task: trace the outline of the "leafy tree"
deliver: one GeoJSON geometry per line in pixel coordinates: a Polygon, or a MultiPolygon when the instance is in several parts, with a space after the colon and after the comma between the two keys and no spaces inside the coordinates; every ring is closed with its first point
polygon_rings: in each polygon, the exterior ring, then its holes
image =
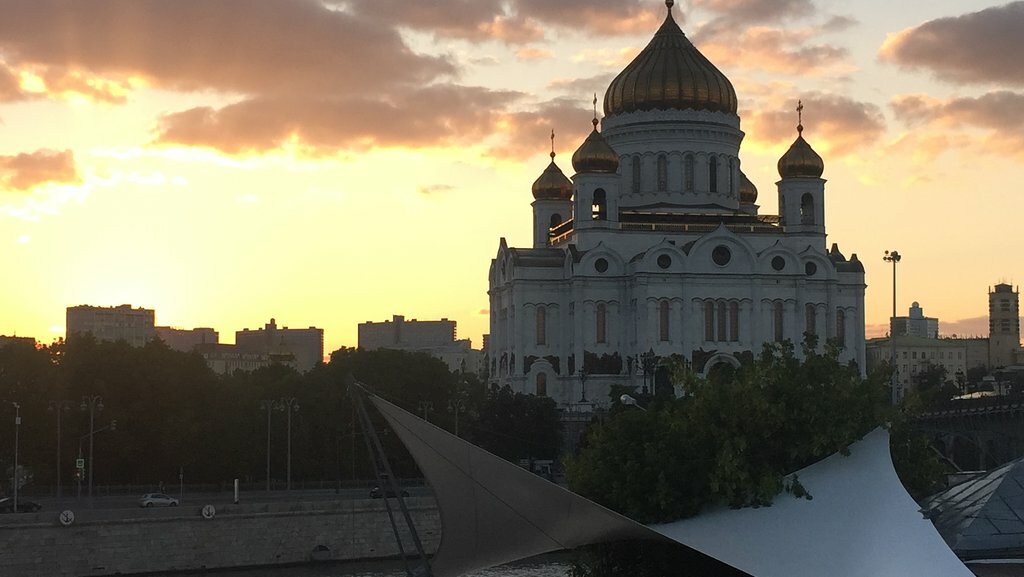
{"type": "Polygon", "coordinates": [[[856,368],[838,362],[838,349],[830,343],[819,353],[812,335],[804,346],[802,361],[796,357],[792,343],[768,344],[755,362],[711,380],[698,379],[678,368],[675,382],[684,382],[685,397],[650,404],[647,411],[624,411],[592,430],[586,449],[569,463],[568,472],[571,486],[581,494],[643,522],[667,521],[693,515],[706,505],[715,503],[736,507],[767,504],[784,488],[800,495],[802,490],[798,482],[787,485],[784,476],[836,451],[844,451],[849,444],[887,419],[885,380],[879,376],[862,380],[856,368]]]}
{"type": "Polygon", "coordinates": [[[560,448],[560,432],[559,415],[554,401],[549,398],[513,392],[508,386],[490,392],[482,402],[474,419],[469,423],[468,436],[474,443],[489,451],[510,461],[517,461],[521,459],[556,459],[560,448]]]}

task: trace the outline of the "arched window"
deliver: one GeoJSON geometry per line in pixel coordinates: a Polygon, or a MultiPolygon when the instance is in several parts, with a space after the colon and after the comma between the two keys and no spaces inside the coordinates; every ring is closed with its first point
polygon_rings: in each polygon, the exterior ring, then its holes
{"type": "Polygon", "coordinates": [[[725,300],[720,300],[717,305],[718,319],[717,317],[718,339],[719,342],[725,342],[729,340],[729,337],[727,333],[728,321],[728,304],[725,300]]]}
{"type": "Polygon", "coordinates": [[[684,160],[684,186],[685,192],[694,192],[695,186],[695,162],[692,154],[687,154],[684,160]]]}
{"type": "Polygon", "coordinates": [[[670,308],[669,301],[665,300],[661,300],[659,306],[659,324],[660,340],[664,342],[670,340],[670,308]]]}
{"type": "Polygon", "coordinates": [[[719,162],[717,156],[712,156],[709,161],[709,191],[713,193],[718,193],[718,178],[719,162]]]}
{"type": "Polygon", "coordinates": [[[806,304],[805,307],[806,331],[805,332],[812,335],[816,333],[817,318],[815,305],[811,304],[806,304]]]}
{"type": "Polygon", "coordinates": [[[606,343],[606,305],[603,303],[599,303],[596,308],[596,343],[606,343]]]}
{"type": "Polygon", "coordinates": [[[729,340],[732,342],[739,342],[739,303],[735,301],[729,302],[729,314],[730,336],[729,340]]]}
{"type": "Polygon", "coordinates": [[[710,342],[715,340],[715,334],[714,330],[715,326],[714,319],[714,302],[709,300],[704,302],[704,340],[710,342]]]}
{"type": "Polygon", "coordinates": [[[633,192],[636,193],[640,192],[641,188],[641,164],[642,158],[639,156],[634,156],[632,164],[632,172],[633,192]]]}
{"type": "Polygon", "coordinates": [[[536,376],[536,395],[542,397],[547,396],[547,377],[546,373],[538,373],[536,376]]]}
{"type": "Polygon", "coordinates": [[[546,308],[541,306],[536,308],[536,345],[546,345],[546,308]]]}
{"type": "Polygon", "coordinates": [[[667,181],[668,177],[667,170],[667,159],[666,155],[662,154],[657,157],[657,183],[658,191],[663,191],[667,190],[667,181]]]}
{"type": "Polygon", "coordinates": [[[554,228],[563,222],[562,216],[556,213],[551,215],[550,220],[550,228],[554,228]]]}
{"type": "Polygon", "coordinates": [[[801,199],[800,211],[801,219],[801,224],[807,225],[811,225],[815,224],[814,207],[814,197],[809,193],[805,193],[801,199]]]}
{"type": "Polygon", "coordinates": [[[844,309],[838,309],[836,315],[836,339],[838,347],[844,348],[846,343],[846,315],[844,309]]]}
{"type": "Polygon", "coordinates": [[[606,194],[603,189],[596,189],[593,194],[592,217],[595,220],[607,220],[607,205],[606,194]]]}
{"type": "Polygon", "coordinates": [[[732,158],[730,158],[728,164],[728,191],[731,193],[735,193],[736,189],[734,185],[734,172],[735,160],[732,158]]]}
{"type": "Polygon", "coordinates": [[[773,303],[773,316],[774,342],[782,342],[784,339],[784,308],[783,303],[781,301],[773,303]]]}

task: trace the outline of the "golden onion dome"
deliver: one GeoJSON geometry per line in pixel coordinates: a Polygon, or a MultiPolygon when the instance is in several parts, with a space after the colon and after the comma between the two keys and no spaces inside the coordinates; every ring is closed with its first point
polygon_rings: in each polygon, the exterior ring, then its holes
{"type": "Polygon", "coordinates": [[[593,121],[594,129],[584,142],[573,154],[572,163],[576,173],[616,173],[619,166],[619,156],[608,144],[597,129],[598,121],[595,117],[593,121]]]}
{"type": "Polygon", "coordinates": [[[739,195],[741,204],[745,204],[752,205],[756,203],[758,196],[758,191],[756,187],[742,171],[740,173],[740,178],[739,195]]]}
{"type": "Polygon", "coordinates": [[[801,123],[798,127],[798,137],[783,156],[778,160],[778,170],[781,178],[820,178],[824,170],[824,161],[802,137],[803,127],[801,123]]]}
{"type": "Polygon", "coordinates": [[[550,154],[551,162],[538,179],[533,183],[532,190],[533,195],[536,200],[571,200],[573,193],[573,186],[571,181],[567,178],[559,167],[554,163],[555,154],[552,150],[550,154]]]}
{"type": "Polygon", "coordinates": [[[662,109],[699,110],[737,114],[737,99],[735,90],[728,78],[711,63],[686,37],[672,17],[673,0],[667,0],[668,14],[665,21],[647,46],[611,83],[605,95],[604,110],[606,115],[662,109]]]}

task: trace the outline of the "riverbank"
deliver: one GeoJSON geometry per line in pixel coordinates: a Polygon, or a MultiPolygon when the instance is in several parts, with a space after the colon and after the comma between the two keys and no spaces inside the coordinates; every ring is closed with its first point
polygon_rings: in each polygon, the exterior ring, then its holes
{"type": "MultiPolygon", "coordinates": [[[[318,561],[332,562],[390,558],[399,554],[383,501],[362,499],[291,503],[272,503],[214,506],[212,511],[199,505],[160,509],[73,510],[74,518],[66,525],[61,522],[61,513],[53,511],[6,516],[0,520],[0,574],[22,577],[93,577],[197,571],[232,568],[286,566],[318,561]]],[[[432,554],[440,541],[440,520],[433,498],[415,497],[406,500],[424,547],[432,554]]]]}

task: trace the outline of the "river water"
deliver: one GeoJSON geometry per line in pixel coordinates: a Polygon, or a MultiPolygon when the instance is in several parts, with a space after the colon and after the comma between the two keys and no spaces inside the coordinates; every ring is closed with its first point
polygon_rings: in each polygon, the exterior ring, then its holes
{"type": "MultiPolygon", "coordinates": [[[[379,561],[377,562],[359,562],[280,568],[247,569],[202,573],[214,577],[405,577],[404,565],[396,561],[379,561]]],[[[569,566],[567,554],[553,554],[469,574],[465,577],[565,577],[569,566]]],[[[178,574],[163,574],[157,577],[171,577],[178,574]]]]}

